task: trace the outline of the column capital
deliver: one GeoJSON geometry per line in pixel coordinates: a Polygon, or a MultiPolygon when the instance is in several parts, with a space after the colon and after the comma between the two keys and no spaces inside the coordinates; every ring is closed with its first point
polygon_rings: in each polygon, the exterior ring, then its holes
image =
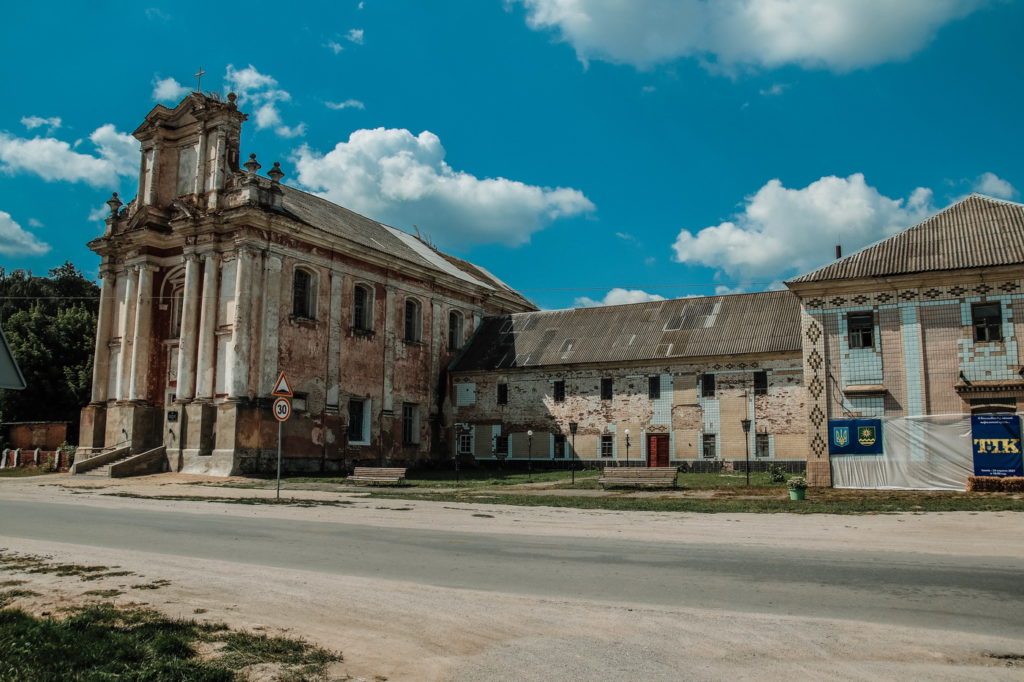
{"type": "Polygon", "coordinates": [[[198,262],[200,255],[194,252],[187,252],[182,254],[183,262],[198,262]]]}

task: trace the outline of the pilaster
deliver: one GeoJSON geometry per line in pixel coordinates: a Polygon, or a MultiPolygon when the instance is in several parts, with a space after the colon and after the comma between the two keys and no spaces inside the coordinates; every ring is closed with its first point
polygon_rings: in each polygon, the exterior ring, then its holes
{"type": "Polygon", "coordinates": [[[280,300],[282,288],[282,258],[275,254],[268,254],[265,258],[262,301],[263,311],[263,323],[260,344],[261,369],[259,385],[256,389],[257,394],[269,394],[277,377],[278,369],[279,336],[280,322],[280,300]]]}
{"type": "Polygon", "coordinates": [[[107,267],[101,267],[99,275],[102,281],[95,344],[92,384],[91,403],[96,404],[104,403],[107,399],[110,354],[109,343],[111,335],[112,311],[116,294],[116,276],[113,270],[107,267]]]}
{"type": "Polygon", "coordinates": [[[252,289],[254,274],[254,255],[251,249],[241,246],[238,250],[234,296],[235,305],[231,349],[229,360],[230,370],[229,396],[235,398],[243,398],[248,396],[249,373],[251,344],[252,300],[252,289]]]}
{"type": "Polygon", "coordinates": [[[200,288],[198,258],[193,252],[184,255],[185,265],[185,278],[182,305],[181,331],[179,343],[176,397],[179,402],[190,401],[195,397],[195,361],[199,307],[200,288]]]}
{"type": "Polygon", "coordinates": [[[214,382],[216,370],[216,330],[220,275],[220,256],[214,252],[207,252],[202,255],[204,267],[202,300],[200,313],[198,346],[196,396],[200,400],[212,400],[214,396],[214,382]]]}
{"type": "Polygon", "coordinates": [[[142,401],[146,399],[148,387],[148,377],[151,361],[150,354],[153,299],[153,273],[157,267],[148,264],[136,265],[138,284],[136,298],[134,333],[131,356],[131,365],[129,389],[129,400],[142,401]]]}

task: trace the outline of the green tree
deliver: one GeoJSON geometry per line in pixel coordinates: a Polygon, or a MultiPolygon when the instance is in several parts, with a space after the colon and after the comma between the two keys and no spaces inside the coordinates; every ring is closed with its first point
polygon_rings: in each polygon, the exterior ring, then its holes
{"type": "Polygon", "coordinates": [[[80,409],[88,402],[90,395],[94,340],[96,329],[99,289],[69,262],[50,271],[48,277],[39,277],[22,270],[7,272],[0,267],[0,320],[27,383],[24,391],[0,390],[0,421],[70,421],[69,436],[76,436],[80,409]]]}

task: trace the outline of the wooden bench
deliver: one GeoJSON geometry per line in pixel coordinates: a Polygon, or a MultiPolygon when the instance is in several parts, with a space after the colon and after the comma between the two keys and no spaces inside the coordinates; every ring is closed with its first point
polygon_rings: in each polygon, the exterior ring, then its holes
{"type": "Polygon", "coordinates": [[[399,484],[403,482],[405,478],[407,469],[403,468],[355,467],[352,475],[348,476],[347,480],[351,482],[372,484],[383,483],[392,483],[399,484]]]}
{"type": "Polygon", "coordinates": [[[639,486],[644,485],[664,487],[675,487],[677,483],[678,467],[605,467],[599,482],[603,488],[609,485],[628,485],[639,486]]]}

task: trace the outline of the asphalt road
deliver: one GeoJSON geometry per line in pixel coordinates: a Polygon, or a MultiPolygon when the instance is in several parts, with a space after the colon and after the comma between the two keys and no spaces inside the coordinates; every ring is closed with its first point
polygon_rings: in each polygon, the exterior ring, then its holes
{"type": "Polygon", "coordinates": [[[799,550],[783,547],[689,543],[414,530],[351,524],[218,515],[212,504],[210,514],[149,510],[142,501],[132,510],[63,504],[0,500],[0,535],[320,572],[409,582],[430,586],[496,591],[553,598],[594,600],[859,620],[882,624],[926,627],[1024,639],[1024,567],[1010,558],[884,552],[799,550]]]}

